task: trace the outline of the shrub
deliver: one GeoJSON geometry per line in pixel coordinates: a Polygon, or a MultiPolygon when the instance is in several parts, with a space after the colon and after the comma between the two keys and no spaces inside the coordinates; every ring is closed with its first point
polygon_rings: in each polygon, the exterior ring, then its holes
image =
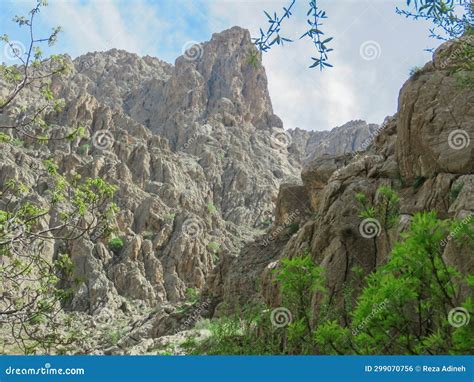
{"type": "Polygon", "coordinates": [[[110,239],[108,243],[108,247],[113,253],[118,254],[123,248],[125,243],[123,239],[119,237],[115,237],[111,239],[110,239]]]}
{"type": "Polygon", "coordinates": [[[418,76],[422,72],[422,68],[418,66],[414,66],[410,68],[409,73],[410,77],[414,76],[418,76]]]}
{"type": "Polygon", "coordinates": [[[211,214],[213,214],[217,213],[217,209],[215,205],[213,203],[209,203],[207,206],[208,210],[211,214]]]}
{"type": "MultiPolygon", "coordinates": [[[[394,247],[389,262],[367,277],[365,286],[357,301],[355,309],[351,313],[352,320],[349,327],[343,327],[335,320],[323,324],[315,331],[315,338],[322,352],[332,354],[448,354],[469,354],[474,345],[474,323],[467,321],[461,326],[453,326],[449,318],[455,308],[466,313],[467,317],[474,313],[474,306],[470,298],[460,299],[460,286],[469,287],[472,276],[463,276],[455,269],[446,264],[441,251],[441,244],[454,228],[451,222],[438,220],[435,213],[415,213],[410,230],[405,235],[405,240],[394,247]]],[[[472,228],[467,222],[459,232],[456,239],[473,242],[472,228]]]]}
{"type": "Polygon", "coordinates": [[[91,146],[89,145],[91,144],[84,144],[80,146],[79,145],[78,152],[81,155],[88,155],[91,146]]]}
{"type": "Polygon", "coordinates": [[[177,213],[170,213],[166,215],[165,216],[165,220],[173,222],[171,221],[174,221],[176,214],[177,213]]]}
{"type": "Polygon", "coordinates": [[[215,253],[219,250],[220,246],[220,244],[216,242],[210,241],[212,242],[209,242],[207,246],[209,250],[210,250],[214,253],[215,253]]]}

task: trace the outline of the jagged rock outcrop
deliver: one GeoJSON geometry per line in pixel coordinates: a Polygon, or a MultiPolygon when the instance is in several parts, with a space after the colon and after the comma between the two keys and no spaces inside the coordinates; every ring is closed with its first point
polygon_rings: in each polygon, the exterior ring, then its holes
{"type": "MultiPolygon", "coordinates": [[[[359,148],[374,126],[358,122],[323,135],[324,139],[316,139],[301,132],[285,132],[281,120],[274,114],[268,92],[265,72],[260,63],[251,63],[248,57],[256,52],[248,31],[235,27],[212,36],[211,41],[192,47],[193,52],[177,59],[174,66],[152,57],[142,57],[119,50],[90,53],[72,60],[68,58],[70,69],[66,76],[54,78],[52,85],[53,94],[65,100],[64,109],[47,115],[46,122],[54,127],[54,138],[62,136],[68,127],[84,126],[86,134],[71,141],[53,139],[44,145],[11,131],[13,138],[24,140],[20,144],[0,143],[0,187],[10,179],[24,182],[40,201],[49,187],[36,177],[39,170],[44,169],[43,160],[53,158],[66,177],[101,177],[118,187],[114,199],[121,211],[115,216],[118,233],[126,243],[121,250],[111,250],[98,231],[69,244],[57,240],[45,247],[45,256],[51,260],[61,252],[70,254],[76,278],[83,281],[75,287],[73,300],[66,308],[76,315],[80,333],[103,333],[92,342],[85,341],[76,352],[118,354],[140,353],[153,349],[155,342],[149,339],[190,329],[186,316],[175,308],[183,305],[189,289],[202,290],[228,301],[235,292],[240,303],[257,290],[255,282],[261,267],[278,256],[283,245],[313,213],[308,196],[313,192],[306,181],[303,186],[298,179],[302,157],[314,152],[339,154],[338,144],[344,152],[359,148]],[[104,332],[113,322],[121,339],[112,347],[104,332]],[[246,253],[252,254],[260,247],[263,255],[254,262],[246,253]],[[276,226],[261,237],[274,219],[276,226]]],[[[15,106],[42,102],[38,92],[30,89],[22,92],[15,106]]],[[[211,301],[198,314],[210,317],[214,311],[216,301],[211,301]]],[[[15,115],[8,112],[0,115],[0,123],[8,125],[14,122],[15,115]]],[[[1,82],[0,97],[11,86],[1,82]]],[[[46,216],[44,224],[51,224],[55,216],[46,216]]]]}
{"type": "Polygon", "coordinates": [[[326,155],[340,156],[357,151],[364,151],[374,139],[378,132],[379,126],[375,124],[368,124],[364,121],[356,120],[326,131],[308,131],[297,128],[288,131],[291,137],[291,143],[288,148],[289,152],[294,155],[301,161],[306,164],[316,158],[326,155]]]}
{"type": "MultiPolygon", "coordinates": [[[[434,60],[409,79],[400,92],[398,113],[395,117],[387,118],[367,150],[361,153],[338,156],[325,155],[307,162],[303,169],[301,176],[311,210],[311,217],[302,222],[298,231],[291,234],[284,230],[273,241],[271,252],[263,255],[256,242],[229,263],[224,262],[215,274],[220,274],[219,288],[211,288],[222,300],[221,309],[253,299],[263,299],[272,306],[279,306],[279,295],[272,271],[282,258],[298,256],[305,252],[310,253],[316,263],[325,268],[332,309],[338,310],[344,302],[344,292],[347,279],[358,279],[351,276],[356,265],[366,275],[385,262],[392,246],[409,224],[411,216],[418,211],[436,210],[441,218],[468,218],[474,214],[473,161],[474,146],[471,141],[474,136],[474,93],[471,87],[457,87],[452,71],[441,61],[456,59],[450,52],[456,42],[447,42],[434,53],[434,60]],[[377,190],[381,186],[389,186],[400,195],[400,223],[389,229],[380,228],[377,236],[367,237],[369,232],[363,232],[356,195],[363,192],[371,202],[381,198],[377,190]],[[247,286],[256,284],[261,279],[262,290],[258,292],[247,286]],[[241,272],[251,264],[252,272],[241,272]]],[[[466,274],[473,271],[473,264],[468,260],[472,250],[467,246],[456,245],[451,241],[444,247],[444,257],[460,271],[466,274]]],[[[294,205],[294,196],[287,193],[289,185],[283,185],[279,194],[280,204],[294,205]]],[[[316,293],[313,300],[315,313],[319,307],[316,293]]],[[[211,281],[215,286],[215,278],[211,277],[211,281]]],[[[352,285],[356,292],[359,286],[352,285]]]]}

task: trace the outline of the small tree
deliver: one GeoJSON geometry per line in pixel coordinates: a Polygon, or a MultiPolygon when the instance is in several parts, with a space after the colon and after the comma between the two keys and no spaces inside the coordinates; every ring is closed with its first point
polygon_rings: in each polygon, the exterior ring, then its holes
{"type": "Polygon", "coordinates": [[[374,255],[374,269],[377,265],[377,255],[378,251],[377,244],[377,237],[382,231],[391,247],[389,230],[393,228],[399,221],[399,197],[390,187],[382,186],[377,191],[375,199],[373,202],[369,202],[366,195],[362,193],[357,193],[356,198],[360,203],[362,210],[358,216],[364,219],[359,227],[359,229],[362,235],[373,240],[375,250],[374,255]]]}
{"type": "MultiPolygon", "coordinates": [[[[403,242],[397,244],[392,252],[390,261],[367,278],[367,283],[357,301],[357,305],[352,314],[352,321],[349,327],[342,327],[334,320],[322,325],[316,330],[315,337],[323,352],[333,354],[470,354],[474,345],[474,323],[469,320],[470,315],[474,314],[474,306],[471,298],[460,294],[460,286],[474,287],[472,275],[463,276],[454,268],[446,264],[441,251],[441,243],[454,228],[450,222],[437,219],[435,213],[417,213],[413,218],[412,225],[403,242]],[[454,321],[453,316],[461,314],[461,322],[454,321]]],[[[472,238],[473,227],[471,222],[456,233],[459,240],[474,242],[472,238]]]]}
{"type": "Polygon", "coordinates": [[[312,309],[312,298],[316,292],[325,293],[323,270],[319,267],[316,267],[310,255],[306,254],[303,256],[290,259],[286,258],[281,261],[281,267],[275,271],[276,277],[282,297],[282,305],[291,312],[292,318],[286,329],[288,341],[284,350],[286,352],[295,354],[304,353],[311,353],[315,351],[311,333],[314,319],[312,309]]]}
{"type": "MultiPolygon", "coordinates": [[[[19,349],[28,354],[40,351],[48,353],[57,345],[72,343],[75,339],[71,332],[62,332],[63,325],[60,317],[61,305],[72,297],[74,282],[72,264],[68,254],[60,252],[51,257],[51,247],[53,242],[66,251],[72,242],[95,231],[100,231],[100,236],[107,236],[110,229],[110,222],[118,208],[112,201],[116,188],[100,178],[84,179],[77,175],[65,176],[59,173],[57,164],[49,158],[36,171],[34,180],[26,185],[15,178],[0,184],[0,327],[8,331],[19,349]],[[46,187],[41,200],[37,200],[37,191],[46,187]]],[[[9,134],[0,133],[0,145],[14,145],[19,136],[25,136],[41,143],[46,143],[51,139],[52,129],[45,120],[48,113],[60,111],[63,101],[55,99],[50,85],[53,78],[67,72],[65,57],[53,55],[43,59],[40,44],[53,45],[61,28],[55,28],[49,37],[36,38],[34,28],[35,17],[48,2],[39,0],[27,17],[17,16],[13,20],[21,27],[26,27],[29,31],[30,40],[24,53],[14,45],[5,34],[1,38],[9,47],[18,65],[0,65],[0,75],[8,92],[6,98],[0,100],[0,113],[12,120],[12,124],[0,128],[9,134]],[[19,98],[27,90],[40,96],[25,105],[19,98]]],[[[83,127],[70,128],[66,135],[53,139],[72,139],[83,132],[83,127]]]]}

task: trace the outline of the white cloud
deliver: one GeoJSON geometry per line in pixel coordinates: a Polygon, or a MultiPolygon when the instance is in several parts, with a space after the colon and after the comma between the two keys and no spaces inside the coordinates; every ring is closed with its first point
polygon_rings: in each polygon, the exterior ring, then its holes
{"type": "MultiPolygon", "coordinates": [[[[420,22],[413,22],[397,15],[394,11],[396,0],[325,0],[319,2],[330,15],[323,30],[335,38],[330,44],[335,50],[330,57],[330,62],[335,67],[322,72],[317,69],[308,69],[314,49],[309,41],[295,41],[291,46],[281,47],[277,46],[263,56],[269,82],[269,88],[275,113],[280,116],[287,128],[298,127],[310,130],[325,130],[342,124],[352,119],[364,119],[370,122],[382,122],[385,116],[396,111],[398,91],[407,77],[410,66],[421,65],[430,58],[422,50],[435,44],[427,38],[427,25],[420,22]],[[359,47],[366,41],[376,41],[381,46],[381,56],[368,62],[360,56],[359,47]]],[[[218,32],[236,24],[248,29],[256,36],[260,27],[266,27],[266,18],[262,10],[279,11],[289,0],[248,1],[244,0],[205,0],[198,2],[191,0],[168,1],[126,0],[53,0],[47,11],[49,20],[64,27],[63,46],[73,56],[96,50],[119,48],[142,55],[149,54],[171,62],[180,54],[183,45],[186,41],[207,39],[209,32],[218,32]]],[[[298,1],[291,20],[285,21],[285,35],[296,40],[304,32],[307,1],[298,1]]]]}
{"type": "MultiPolygon", "coordinates": [[[[308,69],[315,49],[307,42],[298,41],[283,48],[277,46],[263,56],[269,82],[269,88],[275,113],[283,119],[286,128],[298,127],[309,130],[326,130],[354,119],[364,119],[370,122],[381,123],[386,115],[396,112],[398,91],[407,78],[409,67],[422,64],[430,58],[422,53],[429,43],[427,26],[419,22],[413,22],[395,14],[395,7],[399,2],[392,0],[381,2],[377,0],[329,1],[318,2],[329,14],[323,30],[335,38],[331,45],[336,49],[330,57],[330,62],[335,67],[322,72],[317,69],[308,69]],[[380,57],[371,61],[364,60],[359,53],[360,45],[369,40],[375,41],[381,45],[382,53],[380,57]]],[[[289,0],[257,1],[210,1],[209,24],[215,29],[238,25],[250,29],[253,35],[257,35],[259,27],[266,27],[266,18],[262,10],[281,12],[282,7],[289,4],[289,0]]],[[[285,21],[283,35],[296,39],[304,32],[307,1],[295,8],[291,19],[285,21]]]]}
{"type": "Polygon", "coordinates": [[[149,53],[151,46],[166,24],[165,20],[158,17],[155,7],[142,1],[135,1],[128,6],[109,0],[82,2],[78,0],[58,0],[53,2],[47,11],[49,19],[54,19],[55,23],[62,26],[64,31],[62,36],[72,51],[73,56],[92,51],[100,51],[117,48],[140,54],[149,53]],[[121,11],[125,11],[125,16],[121,11]]]}

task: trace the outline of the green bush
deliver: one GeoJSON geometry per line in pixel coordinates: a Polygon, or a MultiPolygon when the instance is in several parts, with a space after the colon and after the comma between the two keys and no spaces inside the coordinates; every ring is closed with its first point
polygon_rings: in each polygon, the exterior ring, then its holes
{"type": "Polygon", "coordinates": [[[218,212],[217,208],[213,203],[209,203],[207,206],[209,213],[214,214],[218,212]]]}
{"type": "Polygon", "coordinates": [[[472,289],[472,275],[464,276],[446,263],[441,251],[442,243],[451,232],[457,232],[454,237],[465,242],[473,240],[473,224],[463,223],[461,228],[454,231],[461,223],[454,225],[450,222],[437,219],[435,213],[415,213],[410,230],[406,233],[404,241],[397,244],[392,251],[390,261],[366,278],[366,285],[357,300],[355,309],[350,312],[351,321],[349,327],[344,327],[335,319],[320,326],[314,333],[321,352],[328,354],[371,354],[375,355],[394,354],[469,354],[474,347],[474,323],[467,321],[464,325],[456,327],[449,322],[453,309],[463,310],[467,316],[474,314],[474,307],[471,298],[460,298],[460,287],[472,289]]]}
{"type": "Polygon", "coordinates": [[[423,68],[418,66],[414,66],[410,68],[409,73],[410,77],[421,74],[423,68]]]}
{"type": "Polygon", "coordinates": [[[110,239],[108,243],[108,248],[113,252],[116,254],[120,253],[120,252],[123,248],[125,243],[124,239],[119,237],[115,237],[111,239],[110,239]]]}
{"type": "Polygon", "coordinates": [[[209,250],[210,250],[214,253],[216,253],[219,249],[220,248],[220,244],[216,242],[209,242],[207,246],[209,250]]]}
{"type": "Polygon", "coordinates": [[[78,153],[81,155],[87,155],[89,152],[91,146],[89,145],[91,144],[84,144],[78,147],[78,153]]]}
{"type": "MultiPolygon", "coordinates": [[[[461,290],[472,290],[474,283],[474,275],[464,275],[445,262],[442,251],[443,245],[449,235],[460,244],[474,246],[474,219],[466,219],[461,222],[439,220],[433,212],[423,212],[414,215],[409,231],[405,233],[402,241],[395,244],[388,262],[366,277],[361,267],[354,267],[351,278],[362,283],[362,290],[354,301],[350,282],[343,288],[348,290],[348,297],[342,308],[329,307],[329,296],[325,286],[323,270],[313,264],[311,257],[307,254],[291,259],[283,259],[279,268],[274,271],[281,294],[281,306],[291,311],[291,320],[287,326],[274,326],[271,320],[272,308],[260,305],[238,310],[238,313],[210,321],[211,337],[187,350],[194,354],[227,354],[231,355],[276,354],[357,354],[378,355],[401,354],[469,354],[474,347],[474,320],[466,319],[463,325],[453,325],[452,318],[453,310],[470,316],[474,315],[474,304],[469,297],[462,297],[461,290]],[[322,303],[316,313],[312,305],[312,298],[316,292],[320,294],[322,303]]],[[[394,202],[395,198],[387,191],[383,197],[394,202]]]]}

